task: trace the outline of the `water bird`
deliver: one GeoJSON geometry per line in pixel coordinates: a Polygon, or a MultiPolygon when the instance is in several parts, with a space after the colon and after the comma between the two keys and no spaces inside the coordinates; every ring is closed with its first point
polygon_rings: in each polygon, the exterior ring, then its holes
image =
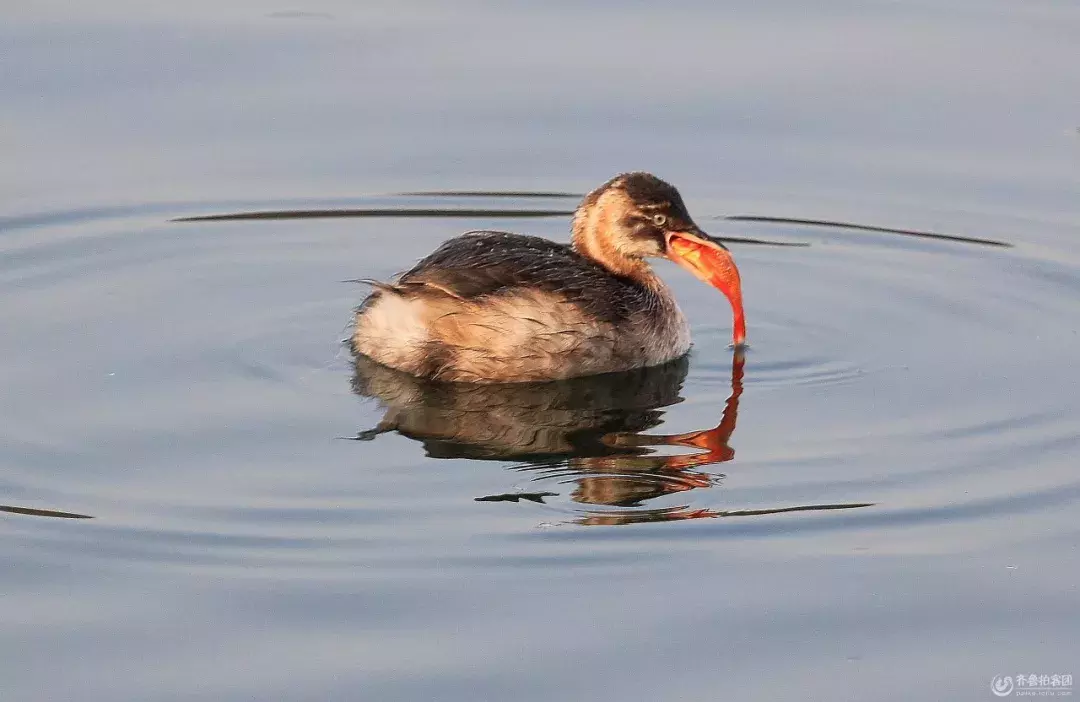
{"type": "Polygon", "coordinates": [[[447,241],[392,283],[368,281],[374,289],[357,309],[351,343],[353,351],[386,366],[420,377],[442,381],[482,383],[536,382],[615,372],[663,364],[686,354],[691,346],[690,328],[671,291],[646,260],[650,258],[668,258],[726,295],[733,310],[733,344],[742,346],[746,335],[739,270],[726,246],[696,226],[676,188],[650,173],[635,172],[618,175],[587,195],[573,214],[571,244],[509,232],[473,231],[447,241]]]}

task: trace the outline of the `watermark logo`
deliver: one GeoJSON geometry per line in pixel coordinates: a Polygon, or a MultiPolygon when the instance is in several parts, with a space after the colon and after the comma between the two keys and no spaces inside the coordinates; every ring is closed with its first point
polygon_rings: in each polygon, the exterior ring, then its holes
{"type": "Polygon", "coordinates": [[[1012,676],[1004,676],[998,675],[993,678],[991,685],[991,690],[994,695],[1000,697],[1011,695],[1014,690],[1014,684],[1012,676]]]}
{"type": "Polygon", "coordinates": [[[991,692],[998,697],[1014,696],[1019,697],[1064,697],[1072,695],[1073,678],[1071,674],[1021,674],[1013,676],[1003,675],[996,675],[991,682],[991,692]]]}

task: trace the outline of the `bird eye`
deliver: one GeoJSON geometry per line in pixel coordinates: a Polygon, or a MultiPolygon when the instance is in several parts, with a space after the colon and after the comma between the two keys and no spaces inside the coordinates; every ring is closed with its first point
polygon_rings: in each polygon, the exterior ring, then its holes
{"type": "Polygon", "coordinates": [[[655,226],[661,227],[665,225],[668,219],[666,215],[658,213],[652,216],[652,220],[655,226]]]}

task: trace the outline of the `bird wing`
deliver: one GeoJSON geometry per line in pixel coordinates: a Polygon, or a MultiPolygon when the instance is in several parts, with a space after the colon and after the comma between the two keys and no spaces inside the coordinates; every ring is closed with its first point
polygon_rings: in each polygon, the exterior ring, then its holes
{"type": "Polygon", "coordinates": [[[460,236],[446,242],[397,280],[396,286],[403,288],[421,285],[454,297],[470,299],[525,286],[546,288],[556,285],[560,279],[586,264],[566,245],[540,238],[503,232],[477,231],[460,236]]]}
{"type": "Polygon", "coordinates": [[[391,284],[375,284],[376,289],[408,297],[434,296],[467,301],[498,295],[512,295],[523,290],[556,295],[561,301],[576,305],[585,313],[600,319],[615,321],[629,316],[633,297],[641,293],[631,282],[615,276],[599,265],[574,252],[570,246],[539,237],[487,230],[467,233],[447,241],[391,284]]]}

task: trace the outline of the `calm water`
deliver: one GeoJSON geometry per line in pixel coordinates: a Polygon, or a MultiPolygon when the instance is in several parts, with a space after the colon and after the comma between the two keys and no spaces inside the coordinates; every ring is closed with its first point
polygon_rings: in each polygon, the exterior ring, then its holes
{"type": "Polygon", "coordinates": [[[89,10],[49,3],[7,9],[0,31],[0,330],[0,591],[0,673],[4,700],[552,700],[639,699],[990,700],[994,675],[1080,674],[1080,521],[1080,89],[1080,7],[1071,3],[987,1],[754,4],[508,4],[191,2],[170,8],[108,0],[89,10]],[[450,391],[352,361],[340,342],[365,288],[341,280],[392,277],[446,238],[473,227],[509,228],[565,240],[575,197],[619,171],[647,168],[679,185],[696,220],[714,235],[798,246],[731,243],[743,274],[751,350],[733,357],[726,300],[669,264],[662,267],[693,323],[696,345],[689,360],[638,374],[551,385],[450,391]],[[351,217],[172,221],[204,214],[351,209],[351,217]],[[940,238],[791,220],[823,220],[948,235],[940,238]]]}

